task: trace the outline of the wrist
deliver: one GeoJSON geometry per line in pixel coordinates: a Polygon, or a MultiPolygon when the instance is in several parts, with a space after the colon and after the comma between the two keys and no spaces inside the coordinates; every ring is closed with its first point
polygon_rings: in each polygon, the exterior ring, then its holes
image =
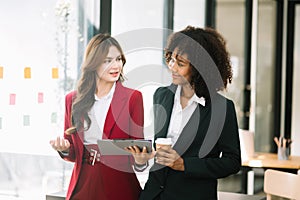
{"type": "Polygon", "coordinates": [[[140,166],[146,165],[147,163],[147,161],[136,161],[135,159],[135,165],[140,166]]]}
{"type": "Polygon", "coordinates": [[[139,172],[144,171],[148,166],[148,160],[147,162],[143,164],[139,164],[135,162],[134,165],[134,169],[139,172]]]}

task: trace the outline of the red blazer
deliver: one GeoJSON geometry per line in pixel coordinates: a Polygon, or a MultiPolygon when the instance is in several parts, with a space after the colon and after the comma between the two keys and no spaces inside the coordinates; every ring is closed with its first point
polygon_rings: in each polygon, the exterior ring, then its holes
{"type": "MultiPolygon", "coordinates": [[[[109,108],[104,126],[103,138],[113,139],[116,138],[143,138],[143,134],[144,114],[142,94],[138,91],[124,87],[121,83],[117,82],[115,90],[110,107],[109,108]]],[[[82,166],[82,159],[84,150],[83,139],[83,132],[77,132],[69,136],[64,133],[64,137],[71,143],[69,156],[59,155],[65,160],[75,162],[69,186],[66,199],[70,198],[78,180],[80,171],[82,166]]],[[[128,180],[136,179],[136,176],[133,171],[132,166],[134,160],[132,157],[126,156],[103,156],[102,161],[109,166],[113,165],[117,165],[120,171],[131,172],[124,175],[128,176],[128,180]]],[[[70,122],[71,116],[71,106],[76,94],[74,91],[66,95],[65,109],[65,130],[71,126],[70,122]]],[[[127,191],[132,190],[133,185],[127,184],[117,188],[117,193],[122,194],[123,199],[133,199],[127,191]]],[[[106,184],[114,183],[113,178],[117,181],[118,177],[114,176],[114,171],[112,168],[106,167],[103,176],[103,180],[109,180],[106,184]]],[[[107,185],[107,190],[104,192],[111,193],[109,192],[116,193],[116,185],[107,185]]],[[[136,192],[139,193],[142,188],[138,187],[136,192]]]]}

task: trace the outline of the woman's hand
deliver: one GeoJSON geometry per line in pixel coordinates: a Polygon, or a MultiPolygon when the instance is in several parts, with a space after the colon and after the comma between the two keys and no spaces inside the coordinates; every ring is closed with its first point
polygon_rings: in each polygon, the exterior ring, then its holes
{"type": "Polygon", "coordinates": [[[182,171],[184,171],[184,161],[176,151],[174,150],[169,146],[163,146],[159,148],[158,148],[156,152],[156,163],[167,166],[175,170],[182,171]]]}
{"type": "Polygon", "coordinates": [[[59,151],[68,152],[70,147],[70,145],[69,141],[65,139],[60,137],[59,135],[55,140],[50,140],[50,144],[54,150],[59,151]]]}
{"type": "Polygon", "coordinates": [[[139,165],[143,165],[147,163],[147,161],[153,158],[155,154],[155,152],[153,151],[150,153],[148,153],[146,147],[143,147],[142,152],[139,147],[135,146],[128,146],[130,147],[125,147],[125,150],[131,153],[133,156],[135,160],[135,163],[139,165]]]}

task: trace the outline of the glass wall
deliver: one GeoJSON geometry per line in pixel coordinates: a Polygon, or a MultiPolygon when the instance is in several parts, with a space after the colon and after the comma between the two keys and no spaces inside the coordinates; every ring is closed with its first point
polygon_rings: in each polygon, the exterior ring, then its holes
{"type": "Polygon", "coordinates": [[[234,101],[236,107],[238,120],[240,124],[243,116],[242,108],[243,104],[243,91],[245,67],[244,64],[244,53],[245,43],[244,39],[245,31],[245,0],[218,0],[216,10],[216,28],[224,37],[227,42],[227,46],[230,54],[231,54],[231,60],[233,68],[233,79],[232,84],[228,84],[228,90],[223,94],[225,95],[234,101]]]}
{"type": "Polygon", "coordinates": [[[257,45],[257,63],[256,72],[256,96],[255,119],[255,147],[256,151],[268,152],[271,150],[270,137],[274,136],[271,132],[273,125],[274,110],[273,106],[274,88],[275,56],[276,44],[276,2],[272,0],[258,0],[258,22],[257,45]]]}
{"type": "Polygon", "coordinates": [[[174,13],[174,31],[178,31],[183,29],[188,25],[190,25],[200,27],[204,27],[205,21],[205,0],[191,0],[187,2],[188,1],[182,0],[175,0],[174,13]]]}
{"type": "Polygon", "coordinates": [[[73,0],[68,3],[61,3],[55,0],[43,1],[34,0],[22,1],[14,0],[10,1],[0,1],[0,25],[1,29],[0,46],[0,145],[0,198],[9,199],[15,197],[21,199],[45,199],[45,193],[63,190],[68,184],[67,178],[73,165],[63,161],[51,147],[48,141],[63,133],[64,94],[74,88],[74,81],[77,76],[77,44],[81,37],[77,27],[77,1],[73,0]]]}
{"type": "MultiPolygon", "coordinates": [[[[255,94],[255,101],[250,110],[252,114],[255,114],[255,151],[270,151],[271,145],[269,144],[271,133],[270,133],[273,121],[273,103],[275,60],[276,14],[276,2],[269,0],[262,0],[258,2],[257,45],[257,56],[256,54],[257,61],[253,60],[250,62],[256,62],[251,70],[256,72],[254,75],[252,72],[252,80],[255,80],[255,88],[252,88],[251,92],[255,94]]],[[[244,64],[245,34],[245,0],[217,0],[216,21],[216,27],[224,36],[227,41],[228,48],[231,55],[231,59],[233,67],[233,83],[229,85],[227,93],[225,95],[234,100],[238,115],[238,120],[240,125],[244,114],[242,111],[243,102],[244,78],[245,68],[244,64]]]]}
{"type": "Polygon", "coordinates": [[[293,71],[294,69],[293,85],[292,114],[292,140],[294,141],[292,144],[292,155],[300,155],[300,146],[294,144],[300,144],[300,132],[299,134],[300,126],[299,122],[300,114],[300,104],[298,103],[300,100],[300,89],[299,91],[298,87],[300,84],[300,33],[300,4],[296,4],[295,9],[295,19],[294,50],[294,64],[293,71]]]}
{"type": "Polygon", "coordinates": [[[112,19],[111,26],[112,34],[120,43],[124,51],[127,60],[124,68],[124,72],[127,79],[124,83],[126,86],[140,90],[143,94],[145,115],[145,137],[153,140],[152,100],[152,97],[155,90],[158,86],[167,84],[169,83],[166,68],[163,61],[163,34],[170,31],[163,29],[163,1],[159,0],[146,1],[134,0],[125,1],[121,0],[112,0],[112,19]]]}

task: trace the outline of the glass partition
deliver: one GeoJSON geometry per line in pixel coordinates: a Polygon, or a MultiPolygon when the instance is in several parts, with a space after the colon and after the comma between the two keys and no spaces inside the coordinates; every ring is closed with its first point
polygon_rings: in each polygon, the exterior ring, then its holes
{"type": "Polygon", "coordinates": [[[296,4],[295,9],[295,21],[294,42],[294,64],[293,68],[294,72],[293,81],[293,89],[292,110],[292,139],[293,141],[291,151],[292,155],[300,155],[300,146],[295,144],[300,144],[300,132],[299,134],[300,126],[299,122],[300,114],[300,106],[298,102],[300,101],[300,89],[299,91],[298,87],[300,84],[300,31],[300,4],[296,4]]]}
{"type": "Polygon", "coordinates": [[[45,1],[32,0],[24,1],[10,0],[12,1],[0,1],[0,25],[1,29],[0,46],[0,152],[0,198],[9,199],[15,197],[21,199],[45,199],[45,193],[59,191],[67,187],[72,165],[62,160],[49,144],[49,140],[63,134],[64,94],[74,88],[74,83],[77,76],[77,45],[81,38],[77,25],[77,0],[65,2],[53,0],[45,1]]]}
{"type": "Polygon", "coordinates": [[[165,31],[163,28],[163,5],[164,1],[158,0],[147,1],[133,0],[124,1],[122,0],[112,0],[112,16],[111,29],[112,34],[120,43],[124,51],[126,58],[126,63],[124,67],[124,71],[126,79],[123,85],[140,90],[143,94],[145,117],[145,137],[153,140],[152,100],[154,91],[158,86],[167,84],[169,83],[166,68],[163,61],[163,34],[165,31]]]}
{"type": "Polygon", "coordinates": [[[244,64],[244,52],[245,44],[244,40],[245,32],[245,0],[218,0],[216,10],[216,28],[224,37],[227,43],[228,50],[231,55],[231,59],[233,70],[233,83],[228,85],[228,90],[224,94],[234,101],[237,113],[238,120],[239,124],[242,119],[243,115],[242,109],[243,107],[243,91],[245,67],[244,64]]]}
{"type": "Polygon", "coordinates": [[[271,148],[270,139],[273,135],[271,132],[273,124],[274,110],[273,105],[274,107],[273,97],[274,99],[274,86],[275,64],[276,33],[276,2],[271,0],[258,0],[258,23],[257,46],[256,88],[256,96],[255,119],[255,147],[256,151],[265,152],[270,152],[271,148]]]}
{"type": "Polygon", "coordinates": [[[188,1],[182,0],[175,0],[174,13],[174,30],[177,31],[184,29],[187,25],[190,25],[200,27],[204,27],[205,17],[205,0],[191,0],[187,2],[188,1]]]}

